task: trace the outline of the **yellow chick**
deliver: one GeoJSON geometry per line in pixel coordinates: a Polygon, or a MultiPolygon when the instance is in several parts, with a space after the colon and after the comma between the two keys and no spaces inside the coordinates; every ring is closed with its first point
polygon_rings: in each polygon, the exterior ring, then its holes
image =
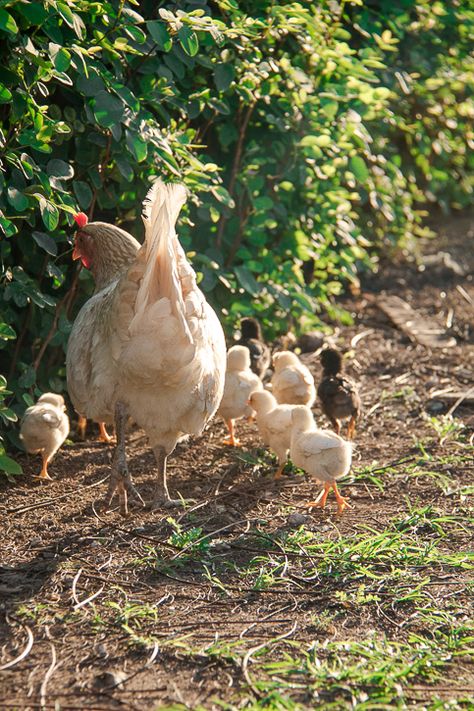
{"type": "Polygon", "coordinates": [[[264,389],[260,378],[252,372],[250,356],[248,348],[236,345],[229,349],[227,355],[227,370],[226,370],[224,391],[221,403],[217,413],[223,418],[229,431],[229,437],[224,440],[224,444],[237,447],[241,442],[235,437],[234,420],[244,417],[251,417],[254,413],[248,402],[250,396],[253,392],[264,389]]]}
{"type": "Polygon", "coordinates": [[[334,490],[338,507],[338,513],[342,513],[349,504],[340,494],[337,487],[336,480],[346,475],[351,468],[352,454],[352,444],[333,432],[328,430],[317,429],[311,412],[307,407],[299,406],[294,408],[291,416],[292,422],[292,428],[290,446],[290,456],[294,465],[304,470],[313,478],[323,484],[324,488],[317,500],[308,503],[309,507],[319,506],[324,508],[328,494],[331,488],[334,490]]]}
{"type": "Polygon", "coordinates": [[[20,436],[28,453],[41,453],[43,462],[41,471],[37,478],[44,480],[51,480],[47,468],[50,461],[65,440],[69,433],[69,422],[63,397],[53,393],[45,393],[38,399],[37,403],[26,410],[22,419],[20,431],[20,436]]]}
{"type": "MultiPolygon", "coordinates": [[[[277,455],[279,466],[274,476],[275,480],[279,479],[282,475],[287,459],[290,446],[292,423],[292,413],[296,405],[278,404],[274,396],[268,391],[258,391],[251,394],[249,401],[250,405],[256,412],[256,422],[259,433],[264,443],[277,455]]],[[[312,419],[312,414],[309,409],[308,411],[312,419]]]]}
{"type": "Polygon", "coordinates": [[[273,355],[274,374],[271,381],[271,386],[272,392],[279,404],[290,404],[312,406],[316,397],[316,392],[314,383],[314,379],[309,370],[300,360],[297,355],[289,351],[280,351],[273,355]]]}

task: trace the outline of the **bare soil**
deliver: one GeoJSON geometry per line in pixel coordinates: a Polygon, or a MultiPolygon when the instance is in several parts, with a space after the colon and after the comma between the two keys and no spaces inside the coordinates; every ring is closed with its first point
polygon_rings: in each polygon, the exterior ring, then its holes
{"type": "MultiPolygon", "coordinates": [[[[449,387],[467,392],[472,386],[474,285],[472,280],[474,219],[463,217],[441,223],[437,238],[423,244],[424,255],[446,251],[464,267],[464,277],[442,263],[420,267],[424,257],[381,264],[377,275],[365,275],[360,296],[346,296],[342,304],[354,315],[354,326],[336,328],[329,340],[349,353],[347,372],[359,381],[364,413],[356,435],[354,470],[378,467],[382,480],[386,468],[399,474],[387,480],[382,493],[371,479],[357,478],[341,485],[352,506],[339,518],[331,496],[324,511],[304,507],[318,492],[307,478],[291,471],[277,484],[271,477],[275,462],[261,447],[254,424],[238,422],[241,450],[223,446],[224,426],[216,419],[203,435],[180,445],[169,461],[170,492],[196,501],[186,509],[151,512],[134,508],[129,519],[122,519],[116,510],[103,514],[96,505],[105,492],[112,447],[92,440],[63,447],[50,468],[54,481],[46,486],[30,478],[40,467],[36,459],[20,456],[25,474],[13,482],[0,482],[1,549],[0,572],[0,666],[26,652],[21,660],[0,674],[0,707],[15,709],[55,708],[84,709],[218,708],[218,702],[227,702],[230,708],[241,708],[245,699],[258,698],[258,691],[249,687],[248,666],[231,653],[235,643],[252,649],[281,635],[310,645],[313,639],[354,640],[377,636],[406,642],[407,634],[402,613],[388,614],[376,606],[346,606],[336,594],[346,587],[342,570],[310,583],[302,581],[308,560],[303,558],[286,582],[257,587],[254,576],[244,574],[257,555],[278,557],[278,537],[295,527],[294,513],[303,514],[305,528],[330,541],[371,529],[379,531],[413,506],[432,505],[441,515],[466,512],[468,504],[446,494],[433,477],[403,477],[404,465],[420,456],[419,442],[425,442],[439,472],[458,486],[472,484],[472,463],[440,464],[443,455],[457,452],[456,443],[437,438],[426,416],[447,410],[432,394],[449,387]],[[381,292],[399,295],[425,316],[448,328],[457,340],[457,347],[430,351],[406,339],[376,307],[381,292]],[[205,554],[189,555],[172,535],[175,530],[170,515],[184,530],[201,528],[206,544],[214,543],[205,554]],[[322,624],[329,611],[336,614],[335,621],[322,624]],[[209,579],[203,569],[202,560],[208,561],[209,579]],[[213,656],[214,642],[221,651],[213,656]]],[[[449,699],[457,686],[474,689],[473,659],[464,659],[441,685],[418,689],[414,684],[406,705],[421,708],[428,698],[449,699]]],[[[148,502],[153,497],[154,459],[140,430],[130,432],[129,466],[139,491],[148,502]]],[[[451,595],[469,611],[468,570],[447,573],[440,567],[433,579],[433,605],[451,595]]],[[[460,529],[445,541],[446,550],[463,550],[471,545],[468,533],[460,529]]],[[[474,409],[461,403],[454,415],[466,425],[467,442],[474,429],[474,409]]],[[[316,355],[303,356],[318,381],[321,373],[316,355]]],[[[297,690],[292,700],[310,708],[316,706],[297,690]]],[[[331,701],[321,689],[320,708],[331,701]]],[[[316,404],[316,420],[328,427],[316,404]]]]}

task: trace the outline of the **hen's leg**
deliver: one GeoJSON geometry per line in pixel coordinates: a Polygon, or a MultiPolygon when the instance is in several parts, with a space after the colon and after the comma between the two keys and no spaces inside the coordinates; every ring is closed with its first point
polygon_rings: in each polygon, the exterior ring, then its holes
{"type": "Polygon", "coordinates": [[[128,470],[126,458],[126,435],[127,413],[126,407],[123,403],[117,402],[115,409],[115,424],[117,440],[117,445],[114,454],[109,484],[104,504],[106,510],[109,508],[115,491],[118,491],[120,506],[120,513],[124,516],[128,515],[128,495],[135,497],[144,503],[142,498],[133,485],[128,470]]]}
{"type": "Polygon", "coordinates": [[[158,481],[151,507],[151,510],[154,511],[162,507],[166,507],[181,506],[185,500],[181,499],[172,499],[169,494],[167,483],[167,456],[165,449],[161,446],[156,446],[153,449],[158,466],[158,481]]]}
{"type": "Polygon", "coordinates": [[[340,434],[341,426],[340,421],[334,418],[329,418],[331,419],[331,423],[337,435],[338,434],[339,435],[340,434]]]}

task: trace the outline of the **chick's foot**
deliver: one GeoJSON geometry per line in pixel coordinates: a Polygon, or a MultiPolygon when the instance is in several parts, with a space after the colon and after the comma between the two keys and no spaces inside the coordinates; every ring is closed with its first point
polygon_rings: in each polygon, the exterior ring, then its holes
{"type": "Polygon", "coordinates": [[[106,429],[104,422],[100,422],[99,424],[99,428],[100,432],[98,440],[102,442],[109,443],[113,442],[114,438],[113,436],[109,435],[106,429]]]}

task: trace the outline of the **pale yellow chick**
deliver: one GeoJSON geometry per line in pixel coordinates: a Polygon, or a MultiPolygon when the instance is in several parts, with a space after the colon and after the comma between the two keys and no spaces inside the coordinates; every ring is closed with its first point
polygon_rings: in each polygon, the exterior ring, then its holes
{"type": "Polygon", "coordinates": [[[271,381],[271,386],[272,392],[279,404],[290,404],[312,406],[316,397],[316,392],[314,383],[314,379],[309,370],[300,360],[297,355],[289,351],[280,351],[273,355],[274,374],[271,381]]]}
{"type": "Polygon", "coordinates": [[[47,468],[50,461],[65,440],[69,433],[69,422],[63,397],[53,393],[45,393],[38,399],[37,403],[26,410],[21,423],[20,436],[28,453],[41,453],[43,462],[41,471],[37,478],[44,480],[51,480],[47,468]]]}
{"type": "MultiPolygon", "coordinates": [[[[292,426],[292,413],[294,409],[300,406],[283,404],[279,406],[273,395],[267,391],[255,392],[250,396],[249,403],[256,413],[256,422],[259,433],[264,443],[277,455],[279,466],[274,476],[276,480],[281,477],[286,463],[290,447],[292,426]]],[[[309,413],[312,419],[312,412],[308,409],[309,413]]]]}
{"type": "Polygon", "coordinates": [[[307,407],[299,406],[294,408],[291,416],[292,422],[292,427],[290,447],[290,457],[294,465],[304,470],[313,478],[324,485],[323,491],[316,501],[309,502],[308,506],[312,507],[317,506],[324,507],[330,488],[334,489],[338,506],[338,513],[342,513],[348,503],[340,494],[337,487],[336,480],[346,475],[351,468],[352,454],[352,445],[341,437],[332,431],[317,429],[311,412],[307,407]]]}
{"type": "Polygon", "coordinates": [[[238,446],[241,442],[235,437],[234,420],[244,417],[251,417],[254,413],[248,402],[252,393],[263,388],[260,378],[251,371],[250,353],[247,347],[235,345],[229,349],[227,355],[227,368],[225,378],[224,393],[217,413],[224,419],[229,431],[229,437],[225,439],[224,443],[233,446],[238,446]]]}

